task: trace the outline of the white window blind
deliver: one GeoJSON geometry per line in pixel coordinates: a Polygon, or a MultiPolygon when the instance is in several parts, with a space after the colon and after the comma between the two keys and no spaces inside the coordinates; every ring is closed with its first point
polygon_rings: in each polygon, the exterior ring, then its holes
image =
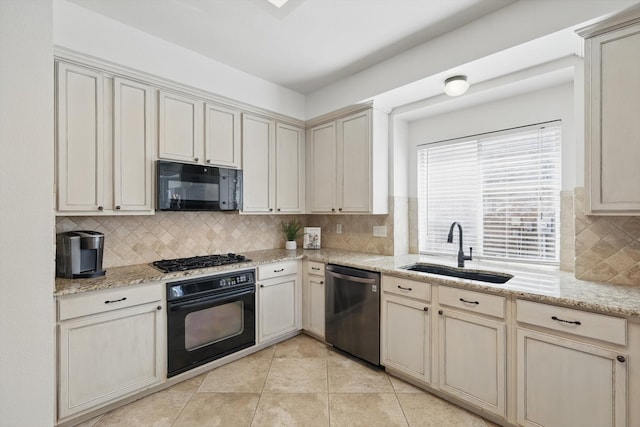
{"type": "Polygon", "coordinates": [[[560,162],[561,130],[560,121],[420,146],[418,150],[419,247],[421,253],[458,253],[458,233],[454,231],[454,244],[446,243],[449,227],[454,220],[463,226],[465,253],[471,245],[475,256],[508,260],[559,263],[560,162]]]}

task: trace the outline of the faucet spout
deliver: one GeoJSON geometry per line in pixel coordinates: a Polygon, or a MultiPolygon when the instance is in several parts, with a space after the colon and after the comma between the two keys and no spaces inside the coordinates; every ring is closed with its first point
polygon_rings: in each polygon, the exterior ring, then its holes
{"type": "Polygon", "coordinates": [[[457,225],[459,233],[459,248],[457,260],[458,262],[458,267],[464,267],[464,260],[472,260],[472,249],[470,246],[470,252],[469,256],[464,254],[463,243],[463,230],[461,224],[456,221],[451,224],[447,239],[447,243],[453,243],[453,232],[456,225],[457,225]]]}

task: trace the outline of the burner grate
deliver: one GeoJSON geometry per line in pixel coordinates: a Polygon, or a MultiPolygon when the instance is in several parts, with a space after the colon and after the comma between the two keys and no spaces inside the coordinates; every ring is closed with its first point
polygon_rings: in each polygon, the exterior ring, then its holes
{"type": "Polygon", "coordinates": [[[249,261],[245,256],[232,253],[228,253],[226,254],[198,256],[166,260],[162,260],[153,262],[153,265],[157,268],[166,273],[171,272],[219,266],[249,261]]]}

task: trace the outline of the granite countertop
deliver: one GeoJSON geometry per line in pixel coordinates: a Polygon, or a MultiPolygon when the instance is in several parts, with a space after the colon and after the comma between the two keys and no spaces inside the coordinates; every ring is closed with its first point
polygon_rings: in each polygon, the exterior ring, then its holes
{"type": "Polygon", "coordinates": [[[542,267],[537,268],[515,264],[485,261],[466,261],[465,270],[487,270],[514,275],[506,284],[494,284],[405,270],[400,267],[419,262],[423,262],[456,267],[456,256],[440,257],[417,255],[387,256],[330,249],[289,251],[282,249],[274,249],[244,253],[250,261],[225,266],[179,272],[163,273],[150,264],[145,264],[108,268],[106,276],[90,279],[56,279],[55,297],[103,289],[176,279],[253,267],[274,262],[306,258],[312,261],[337,264],[374,271],[414,280],[427,280],[431,283],[451,286],[561,305],[609,314],[630,317],[640,317],[640,286],[625,286],[583,281],[575,278],[572,273],[560,272],[554,269],[542,267]]]}

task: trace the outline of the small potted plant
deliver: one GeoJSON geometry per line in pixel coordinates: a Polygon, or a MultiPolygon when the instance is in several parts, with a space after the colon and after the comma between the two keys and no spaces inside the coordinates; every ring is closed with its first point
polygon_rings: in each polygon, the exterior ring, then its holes
{"type": "Polygon", "coordinates": [[[281,225],[281,229],[286,239],[285,248],[289,250],[295,250],[297,247],[296,239],[302,236],[302,224],[297,220],[293,220],[289,222],[283,222],[281,225]]]}

